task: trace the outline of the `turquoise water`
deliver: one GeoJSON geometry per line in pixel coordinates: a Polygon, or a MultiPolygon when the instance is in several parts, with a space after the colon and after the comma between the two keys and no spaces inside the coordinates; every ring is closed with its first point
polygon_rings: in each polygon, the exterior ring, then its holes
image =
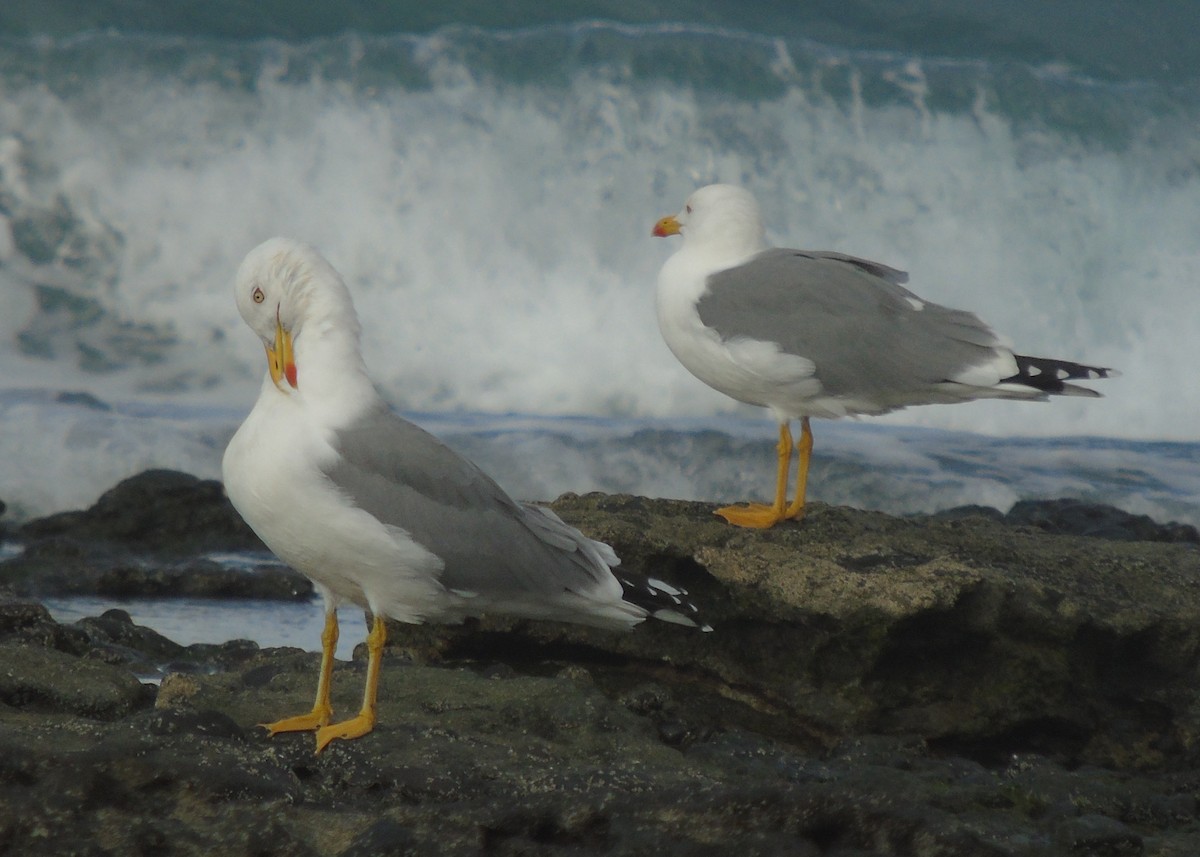
{"type": "Polygon", "coordinates": [[[0,11],[0,33],[23,37],[35,34],[66,35],[87,31],[147,32],[199,39],[249,39],[269,37],[289,41],[313,39],[350,30],[363,33],[426,33],[457,24],[494,30],[541,27],[584,20],[603,20],[632,25],[684,22],[867,50],[1030,64],[1063,63],[1086,74],[1125,80],[1133,78],[1183,79],[1200,71],[1200,48],[1192,36],[1196,8],[1186,0],[1139,2],[1108,0],[1046,3],[1035,0],[999,0],[986,4],[966,4],[932,0],[874,0],[856,3],[791,3],[778,0],[635,0],[493,3],[486,0],[432,4],[314,0],[246,4],[237,0],[217,0],[202,4],[147,4],[133,0],[46,3],[41,0],[9,0],[0,11]]]}
{"type": "Polygon", "coordinates": [[[771,420],[711,392],[679,367],[658,336],[651,297],[658,268],[673,248],[648,230],[700,183],[743,182],[760,197],[774,242],[855,253],[908,270],[917,294],[979,313],[1024,351],[1121,368],[1102,400],[918,408],[859,424],[818,424],[814,497],[901,512],[1065,494],[1113,502],[1133,511],[1197,521],[1195,285],[1200,281],[1200,102],[1191,4],[999,2],[972,9],[942,2],[833,4],[733,3],[210,3],[185,7],[11,0],[0,8],[0,494],[18,518],[88,504],[121,477],[158,465],[215,477],[223,444],[253,401],[263,370],[261,348],[238,319],[230,292],[234,269],[248,248],[274,233],[312,240],[346,276],[365,322],[364,353],[386,397],[452,437],[522,497],[597,489],[711,499],[743,499],[770,482],[771,420]]]}

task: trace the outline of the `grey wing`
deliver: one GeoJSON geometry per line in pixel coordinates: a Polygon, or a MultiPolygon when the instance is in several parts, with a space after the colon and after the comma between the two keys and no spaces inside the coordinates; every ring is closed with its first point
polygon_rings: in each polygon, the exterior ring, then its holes
{"type": "Polygon", "coordinates": [[[516,502],[475,465],[420,428],[382,406],[337,434],[333,444],[340,458],[326,469],[326,476],[346,498],[387,525],[400,528],[446,563],[440,582],[448,589],[498,596],[532,593],[590,592],[616,586],[607,568],[619,562],[609,547],[585,537],[549,511],[516,502]]]}
{"type": "Polygon", "coordinates": [[[774,249],[762,252],[744,264],[712,275],[697,307],[702,323],[716,330],[723,339],[746,338],[777,343],[784,352],[805,357],[815,364],[815,374],[828,395],[891,395],[901,391],[918,390],[953,379],[966,368],[988,362],[1003,345],[994,332],[975,315],[924,301],[900,285],[908,275],[884,265],[835,253],[774,249]]]}
{"type": "Polygon", "coordinates": [[[902,285],[908,282],[909,277],[908,273],[883,264],[853,256],[832,251],[806,251],[784,250],[783,252],[815,259],[825,259],[847,263],[884,280],[894,285],[902,285]]]}

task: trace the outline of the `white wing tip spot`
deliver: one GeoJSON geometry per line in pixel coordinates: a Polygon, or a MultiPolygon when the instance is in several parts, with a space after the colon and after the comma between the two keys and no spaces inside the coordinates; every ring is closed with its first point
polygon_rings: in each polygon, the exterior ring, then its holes
{"type": "Polygon", "coordinates": [[[683,594],[687,592],[671,585],[657,578],[650,577],[646,580],[651,587],[651,593],[656,589],[666,594],[673,596],[683,594]]]}

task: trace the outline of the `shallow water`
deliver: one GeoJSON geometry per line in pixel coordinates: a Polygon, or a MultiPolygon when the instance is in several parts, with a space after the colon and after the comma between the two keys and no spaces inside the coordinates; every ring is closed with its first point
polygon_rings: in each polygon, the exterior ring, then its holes
{"type": "MultiPolygon", "coordinates": [[[[104,598],[100,597],[42,598],[54,619],[61,623],[70,623],[86,617],[98,616],[110,609],[119,609],[128,613],[135,624],[149,627],[180,645],[200,643],[216,644],[239,639],[250,639],[265,648],[289,646],[311,651],[321,651],[320,637],[324,623],[324,613],[319,601],[300,603],[250,599],[240,600],[104,598]]],[[[349,660],[355,646],[365,638],[367,629],[361,609],[341,607],[339,614],[341,633],[336,651],[337,658],[349,660]]]]}

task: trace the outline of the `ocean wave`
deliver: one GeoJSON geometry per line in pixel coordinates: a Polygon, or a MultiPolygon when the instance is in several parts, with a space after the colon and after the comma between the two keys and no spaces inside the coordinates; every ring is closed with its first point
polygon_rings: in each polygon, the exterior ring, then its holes
{"type": "Polygon", "coordinates": [[[929,59],[941,57],[1070,69],[1107,80],[1191,81],[1200,73],[1200,48],[1191,36],[1196,11],[1190,0],[1157,0],[1149,7],[1085,0],[1047,4],[1038,0],[1008,0],[1004,3],[968,6],[921,0],[887,4],[825,4],[802,6],[780,0],[743,0],[737,4],[714,0],[581,0],[564,5],[525,0],[503,4],[447,1],[439,4],[407,4],[376,0],[301,0],[286,4],[247,4],[233,0],[215,0],[198,6],[148,5],[137,0],[98,0],[94,2],[47,4],[30,0],[11,0],[0,7],[0,36],[16,39],[41,39],[95,33],[171,35],[189,40],[243,41],[268,38],[292,43],[327,38],[350,32],[370,36],[400,33],[420,35],[459,25],[497,33],[551,29],[597,19],[607,24],[643,27],[699,26],[843,46],[852,50],[884,51],[929,59]]]}
{"type": "MultiPolygon", "coordinates": [[[[1005,511],[1018,500],[1066,497],[1115,506],[1160,520],[1200,525],[1200,443],[1167,443],[1092,437],[1017,437],[860,423],[819,421],[809,489],[810,500],[900,514],[930,513],[963,505],[986,505],[1005,511]]],[[[567,492],[599,491],[717,502],[762,500],[773,485],[776,426],[768,417],[636,418],[550,417],[529,414],[457,413],[407,413],[408,417],[481,466],[515,497],[547,501],[567,492]]],[[[178,469],[205,478],[219,478],[222,450],[245,413],[237,408],[100,400],[88,394],[53,394],[42,391],[0,391],[0,499],[8,505],[5,520],[12,523],[58,511],[88,507],[120,480],[157,466],[178,469]]]]}
{"type": "Polygon", "coordinates": [[[844,250],[909,269],[914,289],[933,300],[977,311],[1025,350],[1119,366],[1126,377],[1108,386],[1109,402],[1054,402],[1035,416],[1004,403],[905,411],[890,420],[974,431],[1188,438],[1200,386],[1184,353],[1193,324],[1186,314],[1200,270],[1195,238],[1200,179],[1195,105],[1154,83],[1105,83],[1057,68],[844,48],[708,25],[616,24],[590,21],[501,29],[457,25],[420,35],[340,35],[299,42],[98,32],[55,39],[23,39],[0,59],[0,349],[8,386],[91,390],[105,397],[248,404],[262,371],[260,349],[238,320],[228,289],[243,252],[270,234],[287,233],[316,242],[346,275],[367,324],[365,346],[372,373],[392,398],[407,409],[665,417],[743,412],[689,377],[667,353],[655,327],[651,297],[657,268],[671,248],[648,237],[649,226],[700,183],[739,181],[758,193],[778,243],[844,250]]]}

